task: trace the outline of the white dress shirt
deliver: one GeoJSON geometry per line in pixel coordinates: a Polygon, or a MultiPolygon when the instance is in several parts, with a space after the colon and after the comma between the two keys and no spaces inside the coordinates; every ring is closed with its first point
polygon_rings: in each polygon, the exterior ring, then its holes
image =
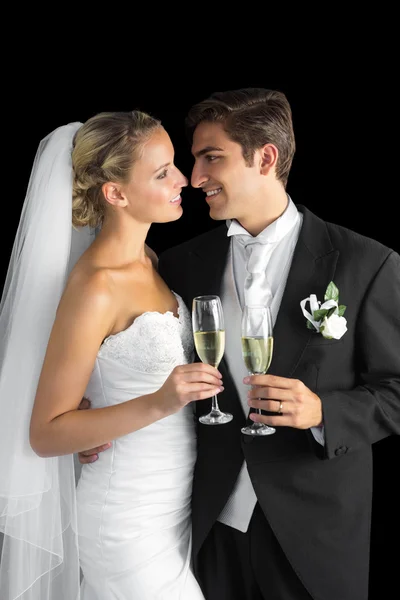
{"type": "MultiPolygon", "coordinates": [[[[265,263],[266,275],[264,285],[269,287],[268,295],[272,298],[270,303],[273,325],[276,320],[302,223],[302,216],[288,195],[288,205],[283,214],[256,237],[251,236],[236,220],[227,220],[228,234],[231,240],[221,291],[221,297],[224,313],[224,319],[227,324],[226,331],[225,357],[239,396],[244,413],[247,417],[249,410],[247,399],[248,386],[243,383],[243,378],[248,375],[243,361],[241,349],[241,322],[242,310],[245,301],[244,296],[245,281],[248,274],[246,267],[248,256],[248,242],[254,243],[262,236],[274,244],[273,251],[265,254],[265,263]]],[[[244,461],[234,488],[218,520],[243,532],[247,530],[257,499],[244,461]]],[[[310,428],[318,443],[324,444],[324,435],[320,428],[310,428]]]]}

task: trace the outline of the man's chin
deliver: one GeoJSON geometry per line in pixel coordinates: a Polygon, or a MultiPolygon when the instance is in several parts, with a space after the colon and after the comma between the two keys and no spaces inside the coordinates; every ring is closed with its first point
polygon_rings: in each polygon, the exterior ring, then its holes
{"type": "Polygon", "coordinates": [[[213,220],[218,220],[216,221],[222,220],[226,220],[227,217],[224,214],[222,210],[218,210],[210,206],[209,215],[213,220]]]}

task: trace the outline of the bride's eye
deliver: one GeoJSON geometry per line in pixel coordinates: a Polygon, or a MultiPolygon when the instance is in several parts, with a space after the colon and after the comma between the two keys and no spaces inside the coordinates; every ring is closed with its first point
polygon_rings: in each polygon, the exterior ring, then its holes
{"type": "Polygon", "coordinates": [[[157,179],[162,179],[166,177],[168,173],[168,169],[165,169],[158,177],[157,175],[157,179]]]}

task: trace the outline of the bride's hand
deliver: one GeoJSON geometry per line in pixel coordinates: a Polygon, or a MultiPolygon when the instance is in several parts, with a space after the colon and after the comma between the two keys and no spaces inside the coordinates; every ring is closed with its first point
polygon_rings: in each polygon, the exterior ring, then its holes
{"type": "Polygon", "coordinates": [[[210,365],[199,362],[186,364],[175,367],[161,388],[152,394],[159,405],[161,410],[167,414],[172,414],[189,403],[194,401],[207,399],[219,393],[224,389],[222,385],[222,376],[218,370],[210,365]]]}

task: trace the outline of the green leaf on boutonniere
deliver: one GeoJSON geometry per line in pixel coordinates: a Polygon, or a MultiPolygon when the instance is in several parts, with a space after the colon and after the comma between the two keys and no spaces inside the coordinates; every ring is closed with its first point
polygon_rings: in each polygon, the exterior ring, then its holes
{"type": "Polygon", "coordinates": [[[343,316],[344,313],[347,307],[345,306],[347,305],[339,305],[338,310],[338,314],[339,316],[343,316]]]}
{"type": "Polygon", "coordinates": [[[323,319],[327,314],[330,311],[327,309],[318,309],[320,310],[315,310],[313,313],[313,317],[315,321],[319,321],[323,319]]]}
{"type": "Polygon", "coordinates": [[[306,324],[307,328],[313,330],[315,332],[317,331],[313,324],[308,320],[307,319],[306,324]]]}
{"type": "Polygon", "coordinates": [[[326,302],[328,300],[333,300],[337,302],[338,302],[339,296],[339,291],[337,287],[334,283],[335,282],[331,281],[328,286],[326,290],[324,298],[326,302]]]}

